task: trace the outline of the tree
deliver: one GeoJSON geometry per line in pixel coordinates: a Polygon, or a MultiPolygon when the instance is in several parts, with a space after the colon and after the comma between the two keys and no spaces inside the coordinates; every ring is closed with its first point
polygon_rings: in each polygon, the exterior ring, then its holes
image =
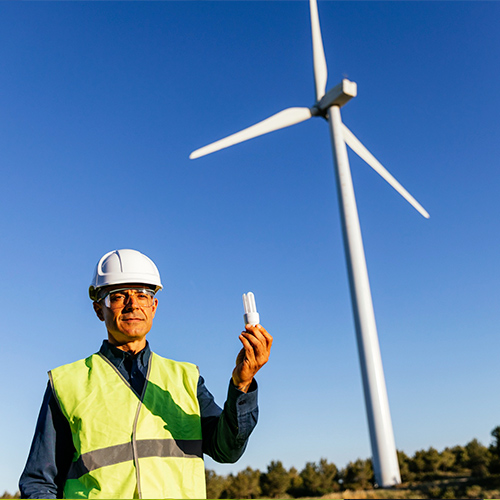
{"type": "Polygon", "coordinates": [[[297,470],[293,467],[289,470],[290,482],[290,486],[288,492],[290,495],[296,497],[301,496],[301,492],[303,491],[303,480],[297,470]]]}
{"type": "Polygon", "coordinates": [[[248,466],[245,470],[241,471],[235,476],[231,473],[228,478],[229,483],[224,493],[225,498],[240,499],[246,499],[257,498],[261,495],[260,478],[261,474],[259,470],[254,470],[248,466]]]}
{"type": "Polygon", "coordinates": [[[292,478],[289,472],[284,467],[281,461],[271,461],[271,462],[267,469],[267,473],[261,475],[261,488],[263,496],[274,498],[283,498],[287,493],[291,485],[292,478]]]}
{"type": "Polygon", "coordinates": [[[369,489],[373,488],[374,482],[374,476],[372,463],[371,459],[363,460],[359,459],[354,462],[349,462],[345,469],[342,471],[343,485],[344,488],[355,489],[369,489]]]}
{"type": "Polygon", "coordinates": [[[454,454],[455,458],[455,462],[454,471],[457,472],[464,472],[468,467],[469,456],[466,449],[462,446],[457,445],[449,450],[454,454]]]}
{"type": "Polygon", "coordinates": [[[494,439],[490,447],[490,451],[496,456],[500,458],[500,426],[496,426],[491,432],[491,434],[494,439]]]}
{"type": "Polygon", "coordinates": [[[206,482],[207,498],[212,499],[217,499],[221,498],[223,492],[226,488],[228,484],[228,479],[224,476],[220,476],[215,473],[215,471],[206,469],[206,482]]]}
{"type": "Polygon", "coordinates": [[[451,471],[458,472],[467,468],[468,455],[466,450],[463,447],[457,446],[453,448],[445,448],[440,454],[435,448],[431,447],[427,450],[420,450],[414,453],[414,457],[410,459],[409,466],[410,471],[414,473],[419,480],[430,474],[435,475],[442,471],[451,471]]]}
{"type": "Polygon", "coordinates": [[[446,472],[454,471],[455,465],[456,457],[450,448],[446,447],[440,454],[440,460],[439,469],[446,472]]]}
{"type": "Polygon", "coordinates": [[[320,496],[319,490],[321,489],[321,480],[319,476],[319,472],[317,467],[314,462],[307,462],[304,468],[300,473],[300,476],[302,480],[302,493],[298,496],[320,496]]]}
{"type": "Polygon", "coordinates": [[[303,482],[302,487],[302,496],[321,496],[332,492],[339,491],[340,487],[338,480],[338,470],[334,463],[328,463],[326,459],[322,458],[320,461],[319,465],[311,462],[306,463],[305,468],[301,471],[300,476],[303,482]]]}
{"type": "Polygon", "coordinates": [[[475,499],[480,498],[485,498],[481,495],[482,491],[482,490],[481,486],[477,485],[472,485],[466,488],[466,497],[469,498],[475,499]]]}
{"type": "Polygon", "coordinates": [[[455,499],[456,497],[455,489],[452,487],[447,487],[443,494],[442,492],[441,498],[444,499],[455,499]]]}
{"type": "Polygon", "coordinates": [[[466,465],[470,468],[472,476],[480,477],[484,477],[488,475],[488,467],[491,460],[491,454],[489,450],[484,446],[475,438],[468,443],[465,447],[469,458],[466,465]]]}
{"type": "Polygon", "coordinates": [[[489,466],[489,472],[492,474],[500,474],[500,426],[496,426],[491,432],[492,437],[494,438],[492,443],[489,448],[491,455],[491,460],[489,466]]]}
{"type": "Polygon", "coordinates": [[[409,463],[409,468],[411,472],[415,473],[416,477],[419,478],[425,473],[426,463],[424,458],[425,454],[425,450],[418,450],[411,459],[409,463]]]}
{"type": "Polygon", "coordinates": [[[438,451],[435,448],[431,447],[424,453],[423,458],[425,465],[425,472],[430,473],[437,473],[440,463],[440,456],[438,451]]]}
{"type": "Polygon", "coordinates": [[[403,451],[397,450],[397,455],[401,478],[402,482],[409,482],[415,480],[415,473],[410,470],[410,464],[411,460],[403,451]]]}

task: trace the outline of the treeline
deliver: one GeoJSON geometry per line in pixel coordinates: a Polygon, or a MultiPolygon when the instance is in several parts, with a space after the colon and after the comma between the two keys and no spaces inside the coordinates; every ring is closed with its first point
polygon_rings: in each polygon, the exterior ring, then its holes
{"type": "MultiPolygon", "coordinates": [[[[440,452],[431,446],[428,450],[418,450],[411,458],[402,451],[397,451],[402,482],[392,498],[500,498],[500,425],[491,431],[493,440],[489,447],[482,445],[476,438],[464,446],[447,447],[440,452]]],[[[265,473],[248,467],[243,471],[225,476],[218,475],[212,470],[206,470],[207,498],[212,499],[290,498],[331,496],[338,493],[339,497],[346,491],[372,490],[376,487],[371,459],[357,460],[340,469],[333,463],[329,463],[326,459],[321,459],[318,463],[308,462],[300,472],[293,467],[287,470],[280,461],[271,461],[265,473]]],[[[19,493],[12,495],[5,492],[0,499],[19,498],[19,493]]]]}
{"type": "MultiPolygon", "coordinates": [[[[318,497],[347,490],[369,490],[375,488],[372,459],[358,460],[339,470],[334,463],[330,463],[325,459],[321,459],[318,463],[308,462],[300,472],[293,467],[287,470],[280,461],[271,461],[265,473],[248,467],[243,471],[225,476],[217,475],[213,470],[207,470],[207,499],[285,498],[318,497]]],[[[456,498],[478,498],[483,492],[480,485],[488,485],[488,478],[494,479],[493,485],[500,483],[500,425],[491,432],[493,440],[489,447],[484,446],[476,438],[464,446],[448,447],[439,452],[431,446],[428,450],[418,450],[411,458],[402,451],[397,452],[403,487],[419,490],[419,484],[427,484],[425,493],[420,492],[420,498],[456,498]],[[427,483],[448,478],[447,488],[431,487],[427,483]],[[448,479],[461,476],[462,481],[454,483],[448,479]]]]}

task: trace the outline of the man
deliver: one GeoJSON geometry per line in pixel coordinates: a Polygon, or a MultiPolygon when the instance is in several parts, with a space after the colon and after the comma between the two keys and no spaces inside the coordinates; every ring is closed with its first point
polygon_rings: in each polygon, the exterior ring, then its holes
{"type": "Polygon", "coordinates": [[[97,317],[106,324],[108,339],[104,341],[99,352],[85,359],[51,370],[26,467],[19,482],[22,498],[202,498],[206,497],[203,457],[204,453],[221,462],[236,462],[243,453],[249,436],[257,422],[257,387],[254,376],[268,360],[273,339],[261,325],[248,325],[239,337],[243,347],[238,355],[229,385],[227,400],[222,411],[216,404],[194,364],[177,362],[158,356],[150,350],[146,337],[152,326],[158,303],[155,294],[162,286],[158,269],[148,257],[134,250],[118,250],[105,254],[98,262],[89,292],[97,317]]]}

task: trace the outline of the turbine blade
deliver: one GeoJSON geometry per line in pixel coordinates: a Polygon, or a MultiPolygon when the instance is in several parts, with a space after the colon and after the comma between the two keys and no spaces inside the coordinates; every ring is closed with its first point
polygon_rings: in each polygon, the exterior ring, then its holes
{"type": "Polygon", "coordinates": [[[198,149],[192,152],[188,158],[194,159],[253,138],[270,132],[296,124],[311,118],[312,114],[309,108],[301,107],[292,107],[284,110],[256,124],[245,129],[220,140],[198,149]]]}
{"type": "Polygon", "coordinates": [[[310,0],[310,10],[312,35],[313,57],[314,77],[315,81],[316,95],[317,102],[324,96],[327,82],[327,68],[323,45],[318,13],[317,2],[316,0],[310,0]]]}
{"type": "Polygon", "coordinates": [[[426,218],[430,217],[428,213],[415,199],[379,162],[354,135],[343,123],[343,136],[346,143],[349,147],[380,175],[404,198],[422,215],[426,218]]]}

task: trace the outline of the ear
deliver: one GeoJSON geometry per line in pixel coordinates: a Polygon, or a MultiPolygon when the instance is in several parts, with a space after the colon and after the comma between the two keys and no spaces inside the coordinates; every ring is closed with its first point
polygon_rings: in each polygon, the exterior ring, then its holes
{"type": "Polygon", "coordinates": [[[93,307],[96,314],[98,318],[102,321],[104,321],[104,315],[102,309],[102,305],[99,303],[94,301],[93,303],[93,307]]]}
{"type": "Polygon", "coordinates": [[[154,318],[158,304],[158,299],[156,298],[154,298],[154,303],[152,309],[152,317],[154,318]]]}

